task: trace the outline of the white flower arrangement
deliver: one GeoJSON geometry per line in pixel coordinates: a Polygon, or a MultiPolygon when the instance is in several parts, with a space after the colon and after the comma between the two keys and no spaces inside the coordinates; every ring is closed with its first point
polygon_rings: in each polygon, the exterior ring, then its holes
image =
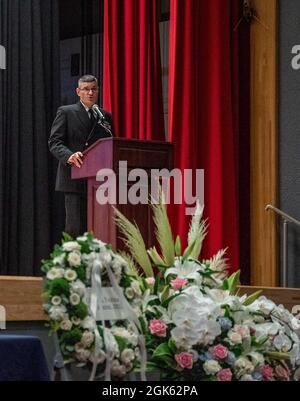
{"type": "Polygon", "coordinates": [[[117,254],[109,246],[87,234],[76,239],[65,238],[61,246],[56,246],[49,260],[43,262],[43,270],[46,275],[45,295],[47,300],[45,309],[49,316],[51,330],[57,332],[62,352],[67,361],[76,361],[84,364],[97,362],[102,372],[109,358],[111,375],[118,379],[124,378],[127,373],[140,366],[143,354],[139,348],[139,337],[132,324],[126,321],[112,322],[110,329],[105,329],[94,320],[87,299],[87,293],[90,286],[93,263],[97,260],[103,286],[110,284],[107,269],[109,267],[138,320],[145,338],[148,357],[147,371],[160,371],[161,377],[172,380],[251,381],[300,380],[300,321],[282,306],[257,293],[248,296],[238,296],[239,271],[228,277],[224,249],[208,260],[198,260],[206,233],[206,224],[202,219],[202,209],[198,207],[191,223],[187,248],[182,252],[179,237],[174,241],[163,201],[153,207],[157,238],[161,252],[154,247],[147,250],[138,228],[116,210],[117,220],[130,254],[117,254]],[[110,351],[106,350],[104,332],[109,337],[110,351]],[[154,277],[154,270],[159,271],[154,277]],[[99,332],[100,338],[96,339],[99,332]]]}
{"type": "MultiPolygon", "coordinates": [[[[136,280],[136,276],[132,277],[132,273],[123,258],[112,251],[111,247],[96,239],[90,233],[86,234],[74,240],[65,235],[62,245],[56,245],[54,250],[49,259],[42,262],[42,269],[46,275],[44,294],[46,301],[44,308],[49,317],[49,324],[51,332],[56,332],[58,336],[61,350],[66,363],[75,362],[82,366],[97,361],[99,374],[104,371],[107,355],[103,337],[103,327],[94,320],[87,298],[87,293],[91,285],[91,271],[94,260],[98,258],[102,266],[102,281],[104,286],[109,282],[105,266],[109,265],[118,283],[122,281],[128,286],[136,280]],[[95,330],[99,331],[100,337],[97,353],[95,353],[95,330]]],[[[136,349],[138,345],[136,335],[131,330],[127,330],[126,326],[131,326],[126,322],[115,322],[110,329],[105,329],[110,332],[110,341],[113,346],[113,359],[111,363],[111,375],[120,378],[137,366],[139,361],[136,355],[136,349]]],[[[133,297],[139,294],[139,285],[133,284],[133,297]]]]}

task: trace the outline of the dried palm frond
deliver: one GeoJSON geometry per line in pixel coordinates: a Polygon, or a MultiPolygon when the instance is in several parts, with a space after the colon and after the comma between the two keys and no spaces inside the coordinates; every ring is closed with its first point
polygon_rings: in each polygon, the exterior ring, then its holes
{"type": "Polygon", "coordinates": [[[129,271],[133,274],[131,275],[139,276],[140,274],[136,265],[134,261],[134,260],[131,255],[124,251],[119,251],[120,256],[124,259],[127,264],[129,271]]]}
{"type": "Polygon", "coordinates": [[[116,215],[115,219],[118,226],[122,234],[122,239],[132,256],[132,257],[143,270],[147,277],[153,277],[153,271],[152,267],[151,262],[147,253],[146,247],[140,231],[136,224],[131,223],[118,209],[114,208],[115,213],[116,215]]]}
{"type": "Polygon", "coordinates": [[[227,261],[228,259],[224,257],[225,254],[227,250],[227,248],[226,248],[218,251],[216,255],[215,255],[211,258],[210,269],[216,271],[220,272],[224,271],[228,269],[227,261]]]}
{"type": "Polygon", "coordinates": [[[152,203],[153,217],[154,223],[156,227],[155,234],[161,249],[163,264],[168,267],[174,265],[175,251],[175,247],[170,224],[167,214],[166,209],[164,198],[162,190],[160,190],[159,199],[159,203],[157,204],[152,203]]]}
{"type": "Polygon", "coordinates": [[[203,241],[207,233],[207,227],[206,220],[202,220],[204,206],[197,201],[196,209],[191,221],[188,236],[188,245],[187,249],[189,249],[189,256],[197,260],[201,251],[203,241]]]}

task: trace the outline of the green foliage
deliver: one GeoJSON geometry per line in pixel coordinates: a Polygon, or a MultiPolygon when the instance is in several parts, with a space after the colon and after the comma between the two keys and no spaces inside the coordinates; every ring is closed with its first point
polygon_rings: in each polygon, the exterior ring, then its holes
{"type": "Polygon", "coordinates": [[[78,342],[80,342],[82,335],[82,330],[77,327],[76,327],[69,331],[62,332],[60,338],[60,342],[63,343],[63,342],[69,345],[74,345],[78,342]]]}
{"type": "Polygon", "coordinates": [[[61,233],[63,234],[63,242],[73,241],[74,240],[73,237],[66,232],[61,233]]]}
{"type": "Polygon", "coordinates": [[[247,306],[252,304],[262,293],[262,290],[258,290],[260,291],[257,291],[246,298],[246,299],[243,303],[243,305],[247,306]]]}
{"type": "Polygon", "coordinates": [[[68,297],[70,295],[70,291],[69,282],[64,278],[56,278],[48,283],[46,288],[52,296],[56,295],[61,296],[62,294],[68,297]]]}
{"type": "Polygon", "coordinates": [[[83,320],[88,314],[88,308],[86,304],[82,302],[77,305],[75,305],[71,307],[71,311],[70,313],[78,317],[83,320]]]}

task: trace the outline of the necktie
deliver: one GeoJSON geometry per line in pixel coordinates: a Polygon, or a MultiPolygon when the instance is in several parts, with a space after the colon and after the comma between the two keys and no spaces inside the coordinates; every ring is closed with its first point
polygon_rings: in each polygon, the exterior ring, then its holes
{"type": "Polygon", "coordinates": [[[91,125],[93,126],[96,121],[96,119],[92,110],[93,109],[89,109],[88,111],[90,119],[91,125]]]}

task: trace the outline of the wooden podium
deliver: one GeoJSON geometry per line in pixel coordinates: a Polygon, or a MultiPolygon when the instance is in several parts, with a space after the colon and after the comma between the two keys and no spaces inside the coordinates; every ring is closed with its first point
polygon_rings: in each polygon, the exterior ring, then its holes
{"type": "Polygon", "coordinates": [[[151,169],[173,169],[173,145],[168,142],[136,140],[131,140],[120,138],[107,138],[99,140],[84,152],[84,162],[81,168],[72,167],[72,179],[83,179],[87,180],[88,211],[88,231],[94,232],[95,237],[107,243],[111,243],[117,249],[123,248],[122,243],[119,238],[114,219],[114,214],[111,203],[104,204],[100,204],[97,200],[96,196],[99,186],[103,186],[103,181],[96,181],[98,170],[110,169],[115,173],[116,181],[116,201],[114,205],[131,221],[135,221],[140,229],[147,247],[152,246],[155,237],[153,224],[151,214],[151,208],[146,204],[132,204],[128,202],[124,205],[124,190],[128,193],[131,186],[138,182],[138,178],[132,182],[122,175],[122,196],[120,196],[119,188],[120,176],[124,171],[123,166],[126,161],[128,174],[133,169],[144,169],[147,173],[147,181],[145,183],[150,193],[150,179],[151,169]],[[123,162],[121,171],[119,169],[119,162],[123,162]],[[126,188],[124,188],[124,178],[125,180],[126,188]]]}

